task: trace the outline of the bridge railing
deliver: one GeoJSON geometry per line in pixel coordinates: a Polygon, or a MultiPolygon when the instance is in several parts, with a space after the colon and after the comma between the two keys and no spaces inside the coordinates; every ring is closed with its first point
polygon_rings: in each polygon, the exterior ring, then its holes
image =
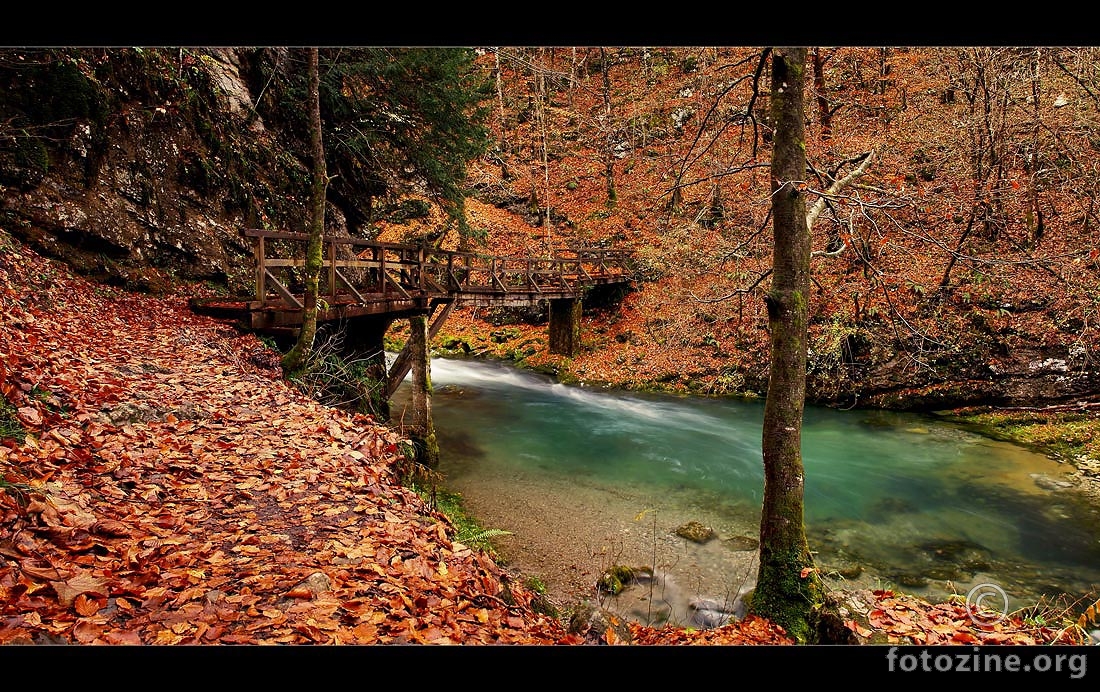
{"type": "Polygon", "coordinates": [[[454,293],[485,293],[519,292],[537,294],[547,290],[568,291],[603,280],[630,279],[629,252],[596,248],[558,250],[550,257],[487,256],[476,253],[436,250],[430,250],[425,255],[425,268],[434,282],[454,293]]]}
{"type": "MultiPolygon", "coordinates": [[[[440,250],[413,245],[389,243],[346,237],[325,236],[321,280],[318,293],[331,303],[343,300],[364,304],[369,299],[415,298],[430,294],[493,293],[497,294],[517,292],[536,295],[549,291],[560,293],[575,291],[583,286],[603,281],[629,280],[630,276],[629,251],[600,248],[562,248],[545,258],[490,256],[477,253],[440,250]]],[[[296,295],[304,267],[308,234],[247,228],[241,233],[255,241],[255,300],[263,306],[277,297],[291,307],[302,307],[296,295]]]]}
{"type": "MultiPolygon", "coordinates": [[[[399,297],[411,298],[415,292],[430,291],[431,287],[424,284],[423,268],[423,250],[418,246],[370,241],[355,238],[325,236],[323,240],[321,283],[318,294],[333,303],[342,299],[362,303],[366,302],[368,294],[384,298],[399,297]]],[[[255,299],[263,305],[277,296],[292,307],[302,307],[295,293],[306,263],[305,257],[309,234],[246,228],[242,234],[255,240],[255,299]]]]}

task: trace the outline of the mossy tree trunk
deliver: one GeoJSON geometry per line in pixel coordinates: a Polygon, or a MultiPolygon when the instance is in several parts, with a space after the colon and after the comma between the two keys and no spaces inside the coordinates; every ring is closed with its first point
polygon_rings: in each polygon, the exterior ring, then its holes
{"type": "Polygon", "coordinates": [[[312,167],[312,177],[310,201],[310,228],[306,252],[302,325],[296,343],[283,357],[282,364],[285,372],[294,372],[304,364],[312,349],[317,327],[317,303],[320,275],[323,265],[323,243],[326,193],[328,181],[322,135],[319,90],[319,48],[308,48],[308,65],[309,75],[308,98],[310,110],[310,124],[312,167]]]}
{"type": "Polygon", "coordinates": [[[409,318],[410,333],[409,346],[412,360],[413,392],[412,398],[413,418],[413,431],[411,436],[415,442],[418,462],[431,469],[435,469],[439,463],[439,449],[432,418],[431,405],[432,388],[430,374],[430,357],[428,347],[428,316],[418,315],[409,318]]]}
{"type": "Polygon", "coordinates": [[[774,221],[773,280],[766,301],[770,333],[770,376],[764,412],[762,443],[765,482],[760,529],[760,559],[756,586],[750,600],[750,611],[784,627],[795,640],[804,643],[815,640],[816,618],[823,599],[823,589],[808,547],[804,524],[801,430],[804,411],[811,245],[804,193],[806,170],[803,87],[807,52],[804,47],[772,49],[771,116],[775,129],[771,168],[774,221]]]}
{"type": "Polygon", "coordinates": [[[612,123],[611,85],[609,74],[609,65],[605,47],[600,47],[600,56],[603,81],[603,97],[606,134],[605,141],[605,169],[607,201],[609,205],[615,204],[617,197],[614,179],[614,149],[615,143],[614,138],[615,130],[612,123]]]}

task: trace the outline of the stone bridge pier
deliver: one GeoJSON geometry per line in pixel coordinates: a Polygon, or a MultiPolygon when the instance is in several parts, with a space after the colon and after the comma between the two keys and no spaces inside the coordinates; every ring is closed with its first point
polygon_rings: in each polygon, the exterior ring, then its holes
{"type": "Polygon", "coordinates": [[[579,351],[581,341],[580,334],[581,319],[583,306],[581,298],[574,297],[549,300],[548,348],[551,353],[572,357],[579,351]]]}

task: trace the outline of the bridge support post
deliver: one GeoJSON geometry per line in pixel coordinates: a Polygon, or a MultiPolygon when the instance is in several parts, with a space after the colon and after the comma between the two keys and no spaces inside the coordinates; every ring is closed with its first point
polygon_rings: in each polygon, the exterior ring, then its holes
{"type": "Polygon", "coordinates": [[[571,357],[580,349],[580,325],[583,306],[580,298],[549,299],[549,351],[554,354],[565,355],[571,357]]]}
{"type": "Polygon", "coordinates": [[[431,469],[435,469],[439,463],[439,449],[431,413],[431,399],[430,356],[428,346],[428,319],[426,315],[418,315],[409,318],[410,332],[408,343],[412,365],[412,428],[410,436],[416,447],[417,462],[431,469]]]}
{"type": "Polygon", "coordinates": [[[377,383],[370,390],[368,405],[372,412],[382,421],[388,421],[390,417],[390,404],[387,389],[387,367],[384,346],[384,337],[393,319],[379,316],[350,318],[344,326],[344,336],[343,349],[346,353],[366,360],[365,376],[373,383],[377,383]]]}

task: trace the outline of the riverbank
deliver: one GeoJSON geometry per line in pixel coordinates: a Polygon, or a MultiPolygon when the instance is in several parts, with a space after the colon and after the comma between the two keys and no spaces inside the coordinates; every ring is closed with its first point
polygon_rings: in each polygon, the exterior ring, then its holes
{"type": "Polygon", "coordinates": [[[938,413],[941,418],[956,422],[970,429],[995,439],[1008,441],[1042,453],[1062,463],[1071,465],[1074,470],[1067,477],[1073,484],[1074,489],[1086,495],[1100,508],[1100,412],[1094,406],[1083,404],[1037,408],[1017,407],[1011,408],[973,407],[938,413]]]}
{"type": "MultiPolygon", "coordinates": [[[[8,245],[0,255],[0,313],[9,329],[0,331],[0,388],[6,404],[0,412],[0,643],[117,645],[366,644],[535,644],[626,643],[599,630],[588,636],[566,630],[566,623],[534,610],[534,594],[506,568],[455,540],[454,526],[421,496],[400,483],[400,437],[367,416],[348,414],[310,400],[281,377],[277,356],[254,337],[190,313],[183,297],[154,298],[89,284],[22,248],[8,245]]],[[[1012,632],[979,630],[955,607],[947,634],[924,625],[944,613],[938,607],[880,592],[870,596],[879,615],[861,620],[869,641],[930,642],[957,635],[975,643],[1050,643],[1063,633],[1011,621],[1012,632]],[[893,610],[926,614],[911,632],[894,634],[893,610]]],[[[711,631],[630,627],[632,642],[643,644],[789,644],[782,634],[751,619],[711,631]]]]}

